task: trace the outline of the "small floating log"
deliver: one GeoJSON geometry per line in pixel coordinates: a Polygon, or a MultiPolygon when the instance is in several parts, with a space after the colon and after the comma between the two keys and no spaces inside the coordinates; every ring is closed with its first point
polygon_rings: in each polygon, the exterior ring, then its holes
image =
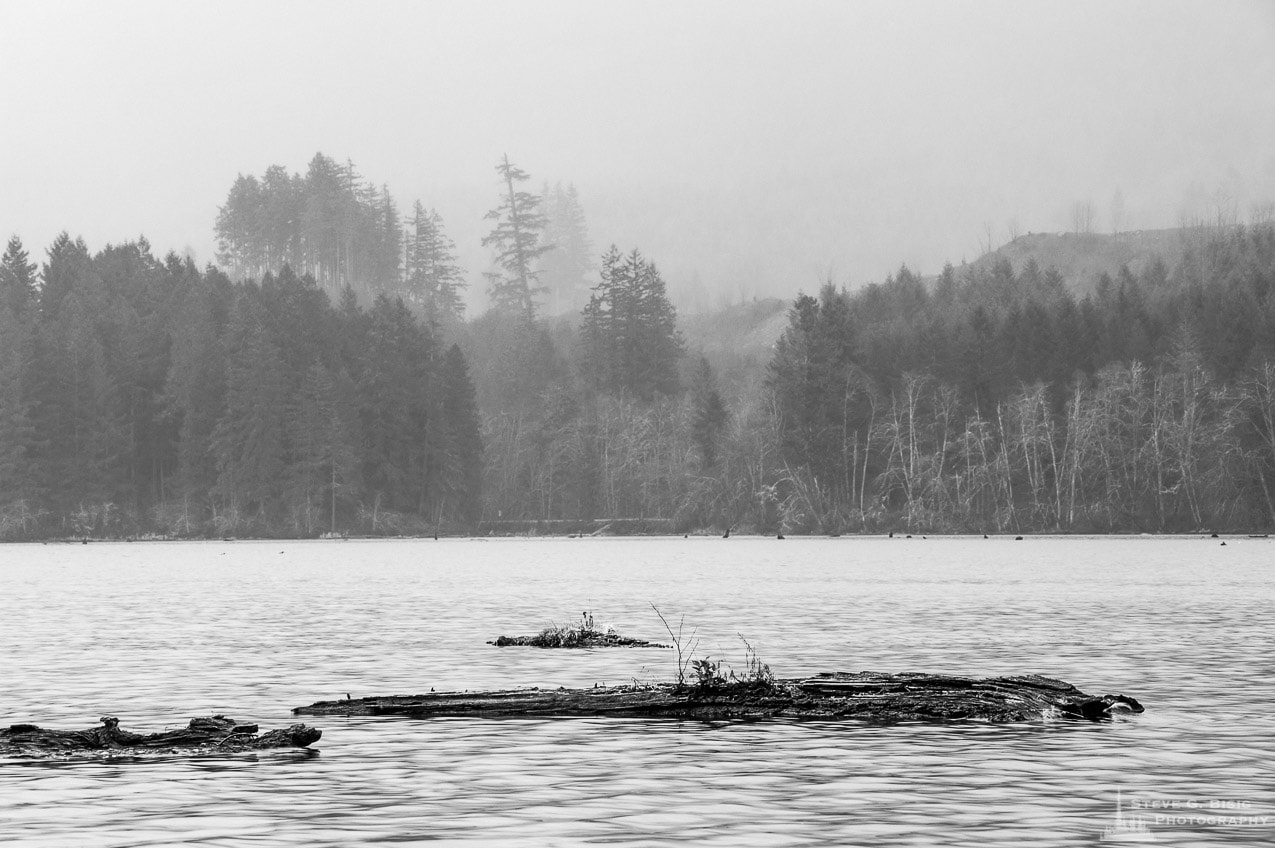
{"type": "Polygon", "coordinates": [[[612,632],[605,633],[594,631],[574,632],[564,638],[561,634],[546,631],[534,636],[501,636],[487,643],[498,647],[523,646],[545,648],[596,648],[619,647],[656,648],[669,648],[669,645],[656,643],[634,638],[621,636],[612,632]]]}
{"type": "Polygon", "coordinates": [[[947,722],[963,721],[1012,722],[1035,720],[1050,716],[1101,721],[1119,712],[1142,713],[1142,705],[1126,695],[1090,695],[1061,680],[1032,675],[980,679],[916,673],[822,673],[811,678],[764,681],[736,681],[706,686],[665,684],[567,689],[524,689],[483,692],[450,692],[319,702],[292,710],[298,715],[395,715],[422,718],[445,716],[494,717],[559,716],[604,716],[727,721],[778,719],[813,720],[856,719],[887,723],[906,721],[947,722]]]}
{"type": "Polygon", "coordinates": [[[78,731],[52,730],[29,724],[16,724],[0,730],[0,756],[30,757],[184,755],[241,752],[245,751],[309,746],[321,737],[321,731],[301,723],[259,735],[257,724],[244,724],[221,715],[192,718],[186,728],[149,734],[139,734],[120,729],[118,717],[101,717],[102,726],[78,731]]]}
{"type": "Polygon", "coordinates": [[[498,647],[521,646],[544,648],[596,648],[619,647],[668,648],[672,646],[619,635],[609,628],[605,632],[597,629],[592,614],[586,611],[582,613],[581,623],[574,626],[550,626],[533,636],[501,636],[487,643],[498,647]]]}

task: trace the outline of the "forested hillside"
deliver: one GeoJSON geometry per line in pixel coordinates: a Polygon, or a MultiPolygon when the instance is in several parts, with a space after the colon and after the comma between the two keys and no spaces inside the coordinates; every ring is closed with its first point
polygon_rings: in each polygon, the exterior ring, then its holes
{"type": "MultiPolygon", "coordinates": [[[[228,273],[153,254],[144,240],[91,252],[82,241],[62,235],[38,265],[15,237],[0,260],[0,539],[48,536],[592,531],[597,528],[693,531],[876,532],[1172,531],[1272,527],[1275,514],[1275,230],[1269,225],[1176,231],[1170,248],[1077,285],[1086,247],[1068,241],[1066,272],[1003,252],[925,281],[904,267],[883,282],[850,291],[832,285],[784,304],[763,300],[686,321],[677,316],[654,258],[629,245],[590,256],[587,226],[574,190],[527,191],[528,176],[505,158],[495,167],[487,312],[466,319],[458,296],[465,283],[438,215],[417,202],[404,232],[388,190],[371,191],[320,154],[305,177],[278,169],[236,182],[218,219],[228,273]]],[[[1096,268],[1122,247],[1094,243],[1096,268]]]]}
{"type": "MultiPolygon", "coordinates": [[[[506,515],[524,518],[663,517],[681,529],[734,527],[765,531],[1157,531],[1270,526],[1275,518],[1270,492],[1275,470],[1275,232],[1264,228],[1182,232],[1181,259],[1173,269],[1153,261],[1141,272],[1099,277],[1093,295],[1077,296],[1058,273],[1028,263],[1017,275],[1006,260],[945,272],[930,286],[904,268],[884,282],[851,293],[828,285],[816,296],[799,296],[769,362],[728,383],[693,354],[682,362],[688,392],[645,400],[631,392],[585,389],[567,346],[549,391],[529,390],[519,411],[488,417],[488,495],[506,515]]],[[[763,333],[767,306],[757,303],[758,316],[738,307],[722,317],[747,351],[747,332],[763,333]]],[[[718,364],[732,360],[720,347],[711,353],[718,364]]]]}
{"type": "Polygon", "coordinates": [[[931,289],[906,270],[854,294],[825,287],[818,297],[799,296],[770,369],[788,495],[781,499],[789,523],[815,528],[882,526],[935,530],[1185,530],[1212,527],[1269,527],[1274,521],[1275,413],[1275,230],[1267,227],[1183,232],[1182,259],[1174,269],[1153,261],[1142,272],[1100,276],[1093,295],[1077,298],[1056,272],[1029,264],[1017,275],[1004,257],[982,268],[945,269],[931,289]]]}
{"type": "MultiPolygon", "coordinates": [[[[1033,261],[1039,269],[1051,268],[1057,272],[1076,296],[1094,293],[1097,284],[1104,273],[1115,278],[1123,267],[1136,275],[1144,273],[1152,264],[1159,263],[1173,269],[1180,262],[1192,236],[1192,230],[1164,229],[1128,231],[1106,234],[1089,232],[1033,233],[1018,236],[1007,243],[983,255],[971,263],[975,271],[986,272],[1001,260],[1008,261],[1016,272],[1021,272],[1033,261]]],[[[1196,238],[1209,232],[1209,228],[1200,228],[1194,232],[1196,238]]]]}

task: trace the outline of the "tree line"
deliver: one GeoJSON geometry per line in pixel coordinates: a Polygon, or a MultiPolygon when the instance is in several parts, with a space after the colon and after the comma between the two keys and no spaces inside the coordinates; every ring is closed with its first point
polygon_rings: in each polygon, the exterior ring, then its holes
{"type": "Polygon", "coordinates": [[[852,294],[826,286],[819,295],[798,297],[770,367],[768,385],[775,396],[778,455],[784,469],[779,491],[782,522],[813,529],[882,527],[938,531],[1179,531],[1229,527],[1268,527],[1275,522],[1275,405],[1275,229],[1237,227],[1182,234],[1193,242],[1175,270],[1155,261],[1139,274],[1102,275],[1093,294],[1078,299],[1055,273],[1028,263],[1017,275],[1005,260],[978,274],[946,268],[931,287],[904,268],[885,282],[852,294]]]}
{"type": "Polygon", "coordinates": [[[225,205],[221,207],[215,225],[219,262],[236,280],[261,278],[266,272],[279,273],[284,266],[311,277],[334,293],[349,286],[366,295],[388,292],[399,284],[403,259],[401,221],[397,206],[387,187],[378,187],[361,179],[352,161],[340,164],[320,152],[311,159],[305,174],[291,174],[281,165],[270,166],[260,179],[252,175],[240,175],[231,187],[225,205]]]}
{"type": "MultiPolygon", "coordinates": [[[[948,268],[926,281],[904,267],[885,281],[851,292],[833,285],[796,299],[771,360],[724,399],[708,359],[686,353],[678,334],[658,331],[666,319],[651,309],[636,323],[660,345],[626,329],[624,315],[642,301],[642,254],[606,253],[592,299],[572,327],[541,330],[525,371],[506,359],[508,382],[479,380],[483,402],[489,511],[528,522],[550,519],[638,519],[653,528],[813,532],[1089,532],[1269,528],[1275,517],[1275,231],[1268,227],[1186,230],[1189,247],[1176,268],[1157,263],[1100,277],[1092,293],[1078,297],[1054,270],[999,261],[985,268],[948,268]]],[[[474,360],[490,364],[477,333],[474,360]]]]}
{"type": "Polygon", "coordinates": [[[1270,225],[1187,229],[1182,261],[1104,275],[1081,297],[1054,270],[1003,262],[953,268],[927,280],[907,269],[852,292],[829,283],[815,295],[798,295],[769,360],[734,372],[729,394],[719,387],[716,363],[687,345],[658,266],[639,250],[613,246],[594,260],[574,190],[527,191],[529,176],[505,157],[497,165],[488,283],[493,307],[467,320],[459,304],[464,279],[437,214],[415,204],[399,266],[382,279],[354,247],[328,246],[327,260],[272,252],[242,281],[170,256],[158,261],[144,242],[109,247],[92,257],[82,241],[59,236],[39,270],[15,238],[0,262],[0,535],[151,530],[167,533],[488,532],[602,523],[680,531],[884,532],[1158,531],[1268,527],[1275,522],[1275,235],[1270,225]],[[549,238],[573,243],[569,256],[549,238]],[[555,315],[554,296],[572,311],[555,315]]]}
{"type": "MultiPolygon", "coordinates": [[[[260,279],[266,273],[279,274],[285,266],[310,277],[335,299],[348,287],[366,304],[380,294],[400,298],[438,324],[463,320],[467,270],[457,264],[455,246],[438,211],[415,201],[410,216],[404,219],[389,188],[363,180],[353,162],[340,163],[320,152],[311,159],[304,174],[291,173],[282,165],[272,165],[260,176],[239,174],[216,217],[217,260],[233,281],[260,279]]],[[[592,258],[583,210],[575,186],[547,186],[538,194],[525,189],[530,176],[505,156],[497,166],[499,203],[485,218],[496,222],[482,244],[493,248],[493,267],[484,274],[493,306],[500,309],[517,308],[533,318],[539,306],[557,314],[577,310],[587,297],[592,258]]]]}
{"type": "Polygon", "coordinates": [[[83,241],[63,234],[54,242],[39,273],[18,238],[11,239],[0,263],[0,536],[162,533],[200,535],[240,533],[314,535],[324,532],[422,532],[473,526],[481,511],[482,450],[478,410],[466,360],[456,345],[448,346],[398,298],[379,295],[366,310],[348,287],[335,307],[311,275],[298,276],[288,265],[253,282],[235,283],[213,267],[203,272],[172,254],[156,260],[145,241],[111,246],[92,256],[83,241]]]}

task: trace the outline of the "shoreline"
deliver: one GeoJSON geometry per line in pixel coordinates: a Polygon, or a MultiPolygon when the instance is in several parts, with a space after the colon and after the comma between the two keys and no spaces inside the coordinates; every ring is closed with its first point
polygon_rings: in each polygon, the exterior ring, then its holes
{"type": "Polygon", "coordinates": [[[979,533],[847,534],[791,534],[785,535],[732,532],[727,540],[715,532],[596,534],[515,534],[355,535],[333,537],[295,536],[166,536],[153,534],[131,537],[55,537],[0,541],[0,546],[25,545],[72,545],[188,542],[192,543],[287,542],[326,543],[380,541],[426,541],[445,542],[468,541],[509,541],[665,540],[690,540],[803,541],[818,540],[919,542],[949,540],[994,541],[1072,540],[1179,540],[1198,539],[1206,541],[1249,540],[1258,541],[1271,539],[1270,532],[1225,531],[1200,531],[1155,533],[1131,531],[1118,531],[1109,533],[1074,533],[1060,532],[983,534],[979,533]]]}

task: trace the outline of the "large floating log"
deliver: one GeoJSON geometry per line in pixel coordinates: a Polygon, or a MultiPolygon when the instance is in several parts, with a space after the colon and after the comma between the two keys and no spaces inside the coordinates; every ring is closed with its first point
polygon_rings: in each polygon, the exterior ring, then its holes
{"type": "Polygon", "coordinates": [[[606,716],[728,721],[772,719],[834,720],[857,719],[888,723],[904,721],[950,722],[957,721],[1013,722],[1052,717],[1103,720],[1118,712],[1142,713],[1143,708],[1135,699],[1122,695],[1088,695],[1065,681],[1034,675],[979,679],[914,673],[823,673],[810,678],[752,682],[733,682],[704,686],[665,684],[570,689],[524,689],[486,692],[450,692],[318,702],[292,711],[298,715],[396,715],[423,718],[442,716],[500,717],[539,716],[606,716]]]}
{"type": "Polygon", "coordinates": [[[186,728],[149,734],[132,733],[119,728],[119,718],[101,717],[102,726],[78,731],[51,730],[30,724],[17,724],[0,730],[0,756],[53,757],[86,755],[99,756],[184,755],[233,752],[308,746],[321,737],[321,730],[300,724],[258,735],[258,725],[243,724],[222,715],[192,718],[186,728]]]}

